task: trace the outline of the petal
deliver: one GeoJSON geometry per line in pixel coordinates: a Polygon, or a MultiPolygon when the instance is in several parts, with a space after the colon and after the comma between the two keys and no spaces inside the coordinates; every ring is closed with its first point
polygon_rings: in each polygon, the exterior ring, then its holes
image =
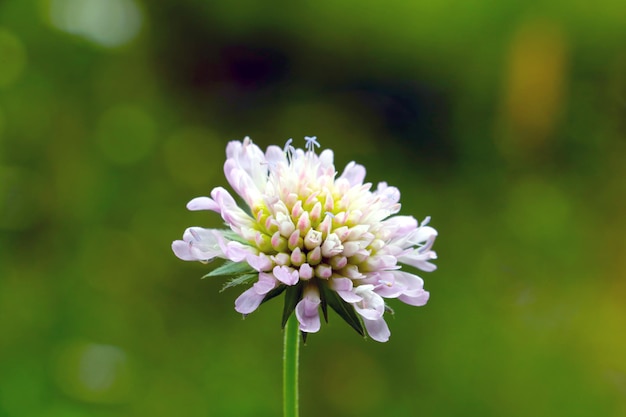
{"type": "Polygon", "coordinates": [[[186,229],[183,235],[183,241],[178,240],[172,243],[172,249],[177,257],[183,260],[194,260],[206,262],[216,257],[225,257],[222,249],[219,243],[223,238],[220,231],[213,229],[206,229],[199,227],[191,227],[186,229]]]}
{"type": "Polygon", "coordinates": [[[272,274],[264,273],[259,273],[259,279],[253,286],[254,290],[261,295],[265,295],[277,286],[277,281],[272,274]]]}
{"type": "Polygon", "coordinates": [[[363,321],[367,331],[370,337],[374,340],[380,342],[388,342],[390,335],[390,331],[384,319],[382,318],[376,320],[372,320],[364,319],[363,321]]]}
{"type": "Polygon", "coordinates": [[[346,166],[343,172],[339,178],[342,179],[346,179],[351,186],[358,185],[362,184],[365,177],[366,172],[365,168],[361,165],[357,164],[353,161],[346,166]]]}
{"type": "Polygon", "coordinates": [[[236,141],[229,142],[226,150],[227,160],[224,166],[224,170],[228,181],[240,195],[245,196],[238,191],[247,192],[242,186],[242,178],[246,178],[243,181],[258,192],[264,190],[267,183],[267,179],[268,165],[264,154],[259,147],[252,142],[248,136],[242,142],[236,141]],[[236,168],[239,173],[235,174],[232,170],[236,168]]]}
{"type": "Polygon", "coordinates": [[[269,146],[266,150],[265,154],[265,158],[268,164],[272,167],[280,163],[287,163],[286,156],[284,150],[277,146],[269,146]]]}
{"type": "Polygon", "coordinates": [[[434,237],[438,236],[438,232],[433,227],[427,226],[423,226],[418,228],[415,234],[411,240],[415,243],[427,242],[431,238],[434,242],[434,237]]]}
{"type": "Polygon", "coordinates": [[[353,282],[348,278],[331,278],[329,286],[345,301],[349,303],[355,303],[363,300],[363,297],[358,295],[353,292],[353,282]]]}
{"type": "Polygon", "coordinates": [[[239,296],[235,301],[235,310],[242,314],[249,314],[256,310],[261,303],[265,296],[264,294],[258,294],[255,288],[251,287],[239,296]]]}
{"type": "Polygon", "coordinates": [[[319,331],[321,324],[318,308],[321,302],[319,293],[316,287],[310,286],[305,289],[304,297],[298,303],[295,309],[295,313],[300,325],[299,327],[301,331],[311,333],[319,331]]]}
{"type": "Polygon", "coordinates": [[[353,304],[356,312],[361,315],[364,319],[373,320],[377,320],[383,316],[385,307],[383,298],[374,292],[372,285],[363,285],[356,287],[354,292],[358,295],[362,297],[361,301],[353,304]]]}
{"type": "Polygon", "coordinates": [[[402,281],[397,280],[392,272],[382,272],[377,275],[376,286],[374,291],[381,296],[385,298],[396,298],[402,294],[406,288],[406,287],[402,281]]]}
{"type": "Polygon", "coordinates": [[[182,260],[189,261],[199,261],[196,257],[191,254],[191,247],[190,243],[181,240],[177,240],[172,243],[172,249],[176,256],[182,260]]]}
{"type": "Polygon", "coordinates": [[[398,262],[406,264],[417,268],[427,272],[432,272],[438,267],[428,261],[432,259],[436,259],[436,253],[432,251],[420,252],[420,249],[414,249],[407,251],[398,257],[398,262]]]}
{"type": "Polygon", "coordinates": [[[420,290],[414,295],[409,295],[405,294],[397,298],[407,304],[415,306],[422,306],[426,304],[429,299],[429,292],[424,290],[420,290]]]}
{"type": "Polygon", "coordinates": [[[298,282],[299,278],[298,272],[288,267],[284,266],[275,266],[273,269],[274,276],[280,281],[287,285],[294,285],[298,282]]]}
{"type": "Polygon", "coordinates": [[[218,204],[212,199],[208,197],[198,197],[193,199],[187,203],[187,209],[192,211],[205,210],[210,210],[218,212],[220,211],[218,204]]]}
{"type": "Polygon", "coordinates": [[[239,232],[243,226],[251,226],[253,223],[253,219],[242,209],[237,205],[234,199],[227,190],[221,187],[217,187],[212,190],[211,195],[212,197],[219,207],[219,211],[222,217],[231,227],[235,232],[239,232]]]}
{"type": "Polygon", "coordinates": [[[253,254],[249,254],[245,257],[247,262],[254,270],[266,272],[271,270],[273,265],[271,260],[268,256],[263,253],[257,255],[253,254]]]}
{"type": "Polygon", "coordinates": [[[303,263],[299,268],[299,275],[300,279],[308,279],[312,278],[314,274],[314,270],[313,269],[308,263],[303,263]]]}
{"type": "Polygon", "coordinates": [[[256,250],[250,246],[244,245],[238,242],[233,241],[229,241],[226,245],[224,252],[225,256],[230,260],[234,262],[240,262],[246,259],[251,255],[255,255],[256,250]]]}

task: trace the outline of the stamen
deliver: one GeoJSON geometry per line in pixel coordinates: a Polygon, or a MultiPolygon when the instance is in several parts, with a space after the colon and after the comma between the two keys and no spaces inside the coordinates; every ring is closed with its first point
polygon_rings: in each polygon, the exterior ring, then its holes
{"type": "Polygon", "coordinates": [[[306,147],[309,152],[313,152],[315,151],[315,147],[319,147],[321,146],[317,140],[316,136],[311,137],[305,136],[306,146],[306,147]]]}
{"type": "Polygon", "coordinates": [[[284,147],[283,151],[286,153],[287,153],[287,152],[290,148],[290,146],[293,141],[293,139],[291,138],[289,139],[288,139],[284,147]]]}
{"type": "Polygon", "coordinates": [[[286,143],[283,149],[284,152],[289,162],[293,159],[293,155],[295,152],[295,147],[290,144],[294,141],[291,137],[286,143]]]}

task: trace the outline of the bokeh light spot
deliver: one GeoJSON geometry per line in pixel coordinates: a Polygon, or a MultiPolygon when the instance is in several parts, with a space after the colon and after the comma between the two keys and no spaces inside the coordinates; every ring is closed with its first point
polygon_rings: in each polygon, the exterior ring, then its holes
{"type": "Polygon", "coordinates": [[[0,88],[9,86],[15,82],[21,75],[26,65],[26,52],[23,44],[17,36],[5,29],[0,28],[0,88]]]}
{"type": "Polygon", "coordinates": [[[127,401],[130,395],[131,385],[130,380],[131,375],[127,355],[123,350],[116,346],[76,341],[68,344],[60,349],[55,358],[55,378],[60,387],[67,395],[83,401],[101,403],[121,403],[127,401]]]}
{"type": "Polygon", "coordinates": [[[104,155],[113,162],[121,164],[131,164],[137,162],[146,156],[154,144],[156,132],[156,125],[152,117],[140,108],[127,105],[121,105],[112,108],[102,114],[97,127],[96,138],[98,144],[104,155]]]}
{"type": "Polygon", "coordinates": [[[133,40],[138,34],[142,25],[143,16],[141,10],[133,0],[50,0],[50,21],[55,27],[69,33],[81,36],[91,41],[106,47],[115,47],[123,45],[133,40]]]}

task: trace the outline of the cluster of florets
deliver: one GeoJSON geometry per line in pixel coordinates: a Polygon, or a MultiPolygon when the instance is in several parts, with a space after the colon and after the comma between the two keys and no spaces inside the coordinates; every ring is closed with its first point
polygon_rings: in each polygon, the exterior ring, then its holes
{"type": "Polygon", "coordinates": [[[415,274],[399,270],[402,263],[426,271],[432,271],[437,267],[430,262],[437,254],[431,249],[438,232],[428,225],[429,217],[420,224],[411,216],[396,215],[400,209],[398,189],[381,182],[373,192],[371,183],[363,183],[366,168],[353,162],[348,164],[341,175],[336,175],[332,150],[324,150],[318,155],[314,149],[319,146],[315,137],[306,137],[306,150],[293,148],[290,140],[284,148],[269,146],[264,154],[249,138],[228,143],[224,171],[229,184],[248,206],[248,212],[239,207],[229,192],[220,187],[213,189],[210,197],[197,197],[187,204],[189,210],[211,210],[220,214],[230,230],[222,230],[191,227],[184,232],[183,239],[173,242],[172,247],[178,258],[206,262],[216,257],[231,261],[213,274],[237,273],[231,284],[251,282],[252,286],[235,300],[235,309],[242,314],[250,314],[263,302],[285,291],[286,315],[295,311],[302,333],[317,332],[320,328],[320,308],[326,318],[326,307],[330,306],[358,331],[363,333],[363,325],[372,339],[383,342],[388,340],[390,333],[383,316],[387,310],[384,298],[396,298],[410,305],[421,306],[427,302],[430,294],[423,289],[423,280],[415,274]]]}

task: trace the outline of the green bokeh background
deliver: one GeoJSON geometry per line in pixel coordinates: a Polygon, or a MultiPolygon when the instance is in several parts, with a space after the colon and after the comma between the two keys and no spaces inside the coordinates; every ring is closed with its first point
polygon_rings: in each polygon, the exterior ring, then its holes
{"type": "Polygon", "coordinates": [[[388,319],[393,336],[386,345],[362,339],[335,315],[301,351],[301,416],[626,416],[626,9],[623,0],[573,1],[363,1],[267,2],[96,0],[4,0],[0,7],[0,415],[9,417],[150,416],[276,416],[281,414],[281,303],[268,303],[244,320],[232,308],[240,288],[219,292],[223,281],[198,279],[209,270],[204,264],[180,262],[169,248],[187,226],[219,227],[219,215],[184,210],[187,201],[225,183],[222,172],[226,142],[249,135],[262,147],[292,138],[301,146],[305,135],[316,135],[324,147],[333,148],[338,169],[353,159],[367,167],[369,182],[386,181],[402,190],[403,215],[430,216],[440,235],[436,243],[438,271],[422,275],[432,298],[422,309],[392,302],[396,315],[388,319]]]}

